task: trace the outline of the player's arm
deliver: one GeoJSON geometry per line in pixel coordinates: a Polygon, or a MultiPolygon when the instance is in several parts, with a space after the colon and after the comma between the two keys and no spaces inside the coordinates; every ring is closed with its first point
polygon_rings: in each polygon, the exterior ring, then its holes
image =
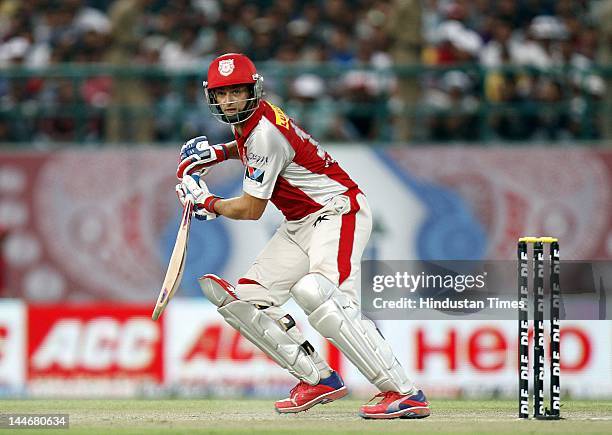
{"type": "MultiPolygon", "coordinates": [[[[268,200],[271,199],[279,177],[284,169],[292,160],[295,154],[290,144],[276,127],[264,127],[255,130],[247,143],[249,152],[245,164],[245,173],[243,179],[243,195],[236,199],[238,203],[228,205],[229,210],[219,209],[219,213],[228,217],[238,219],[258,219],[263,214],[268,200]],[[247,216],[245,217],[233,217],[235,216],[247,216]]],[[[221,208],[226,205],[220,201],[221,208]]]]}
{"type": "MultiPolygon", "coordinates": [[[[275,128],[270,129],[261,129],[253,133],[249,147],[253,155],[258,156],[252,161],[247,161],[243,183],[243,194],[239,197],[223,199],[211,194],[203,180],[195,174],[184,177],[182,185],[192,194],[196,201],[196,217],[198,213],[198,208],[215,215],[219,215],[238,220],[256,220],[261,217],[276,185],[277,179],[283,169],[294,155],[290,145],[286,140],[275,128]]],[[[233,152],[237,152],[237,147],[233,152]]]]}
{"type": "Polygon", "coordinates": [[[245,192],[241,196],[228,199],[220,199],[213,204],[215,213],[232,219],[241,220],[257,220],[261,217],[265,210],[268,200],[255,197],[245,192]]]}
{"type": "Polygon", "coordinates": [[[240,159],[236,140],[224,144],[227,148],[228,155],[227,159],[240,159]]]}
{"type": "Polygon", "coordinates": [[[184,176],[181,183],[176,186],[176,191],[182,205],[184,206],[188,193],[194,198],[195,203],[194,212],[197,219],[204,220],[210,220],[220,215],[237,220],[258,220],[262,215],[265,210],[268,200],[255,197],[244,192],[242,196],[228,199],[223,199],[211,193],[208,188],[204,180],[196,174],[184,176]]]}

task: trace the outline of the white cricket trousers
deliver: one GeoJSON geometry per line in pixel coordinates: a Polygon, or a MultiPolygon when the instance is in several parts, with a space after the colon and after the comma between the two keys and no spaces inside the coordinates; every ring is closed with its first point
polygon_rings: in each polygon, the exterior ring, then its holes
{"type": "Polygon", "coordinates": [[[284,221],[247,272],[238,282],[236,290],[239,299],[263,306],[279,306],[285,303],[290,296],[290,290],[297,281],[308,273],[320,273],[334,283],[358,305],[359,298],[355,285],[362,255],[370,236],[372,225],[371,213],[366,197],[357,188],[335,197],[320,210],[296,221],[284,221]]]}

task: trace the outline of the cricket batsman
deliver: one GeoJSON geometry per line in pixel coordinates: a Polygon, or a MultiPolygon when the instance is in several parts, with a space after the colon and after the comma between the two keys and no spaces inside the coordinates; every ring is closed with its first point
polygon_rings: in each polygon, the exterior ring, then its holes
{"type": "Polygon", "coordinates": [[[236,140],[226,144],[210,145],[204,135],[187,141],[181,150],[177,176],[181,181],[176,188],[182,205],[189,193],[195,199],[195,217],[202,220],[224,217],[239,220],[259,220],[270,201],[282,212],[285,219],[271,239],[235,287],[215,275],[207,274],[198,279],[202,291],[229,324],[299,380],[287,398],[276,402],[275,409],[280,413],[296,413],[344,397],[348,392],[341,378],[303,337],[293,318],[281,308],[290,297],[304,310],[312,327],[337,347],[380,392],[359,410],[360,417],[375,419],[406,418],[424,418],[430,415],[429,401],[406,375],[389,345],[372,322],[361,317],[355,282],[362,254],[370,236],[372,220],[368,202],[358,186],[325,150],[279,108],[263,99],[263,79],[249,58],[242,54],[229,53],[216,58],[209,66],[207,80],[204,84],[205,97],[214,116],[231,127],[236,140]],[[242,196],[225,199],[213,195],[200,175],[201,171],[228,159],[240,159],[245,167],[242,196]]]}

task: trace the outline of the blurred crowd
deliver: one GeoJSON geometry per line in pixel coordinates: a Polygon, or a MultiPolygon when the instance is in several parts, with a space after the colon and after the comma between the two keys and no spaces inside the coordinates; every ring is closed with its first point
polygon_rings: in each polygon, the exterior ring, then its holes
{"type": "Polygon", "coordinates": [[[215,140],[225,140],[229,130],[209,116],[203,101],[201,83],[210,60],[224,52],[244,52],[260,65],[265,78],[268,98],[281,105],[320,140],[337,141],[461,140],[597,139],[606,134],[605,104],[610,92],[609,78],[594,67],[598,62],[612,62],[612,0],[589,1],[553,0],[263,0],[246,2],[239,0],[0,0],[0,69],[12,73],[0,74],[0,142],[155,142],[176,141],[205,132],[215,140]],[[37,73],[38,68],[52,68],[53,74],[37,73]],[[77,63],[86,74],[75,74],[77,63]]]}
{"type": "Polygon", "coordinates": [[[426,46],[422,57],[427,64],[446,66],[469,63],[478,64],[480,70],[456,69],[425,76],[426,91],[423,97],[424,108],[429,111],[427,129],[432,138],[439,140],[459,139],[472,140],[484,134],[489,137],[513,140],[540,139],[545,140],[596,139],[602,137],[606,114],[603,109],[607,83],[594,67],[610,48],[610,29],[612,17],[612,2],[562,0],[550,1],[480,0],[476,1],[428,2],[423,14],[424,20],[423,34],[426,46]],[[479,123],[484,110],[487,114],[487,124],[479,123]]]}

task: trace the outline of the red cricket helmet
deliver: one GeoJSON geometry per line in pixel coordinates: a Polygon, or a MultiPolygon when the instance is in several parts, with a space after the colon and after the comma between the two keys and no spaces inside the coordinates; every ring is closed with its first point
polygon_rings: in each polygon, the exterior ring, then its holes
{"type": "Polygon", "coordinates": [[[263,77],[257,73],[256,67],[250,59],[243,54],[232,53],[228,53],[214,59],[209,66],[207,80],[203,82],[207,102],[213,115],[222,122],[230,124],[234,124],[243,122],[251,116],[259,106],[260,101],[263,96],[263,77]],[[234,115],[228,116],[223,113],[220,106],[217,102],[214,90],[219,88],[236,85],[249,85],[250,96],[244,101],[248,102],[243,110],[234,115]]]}

